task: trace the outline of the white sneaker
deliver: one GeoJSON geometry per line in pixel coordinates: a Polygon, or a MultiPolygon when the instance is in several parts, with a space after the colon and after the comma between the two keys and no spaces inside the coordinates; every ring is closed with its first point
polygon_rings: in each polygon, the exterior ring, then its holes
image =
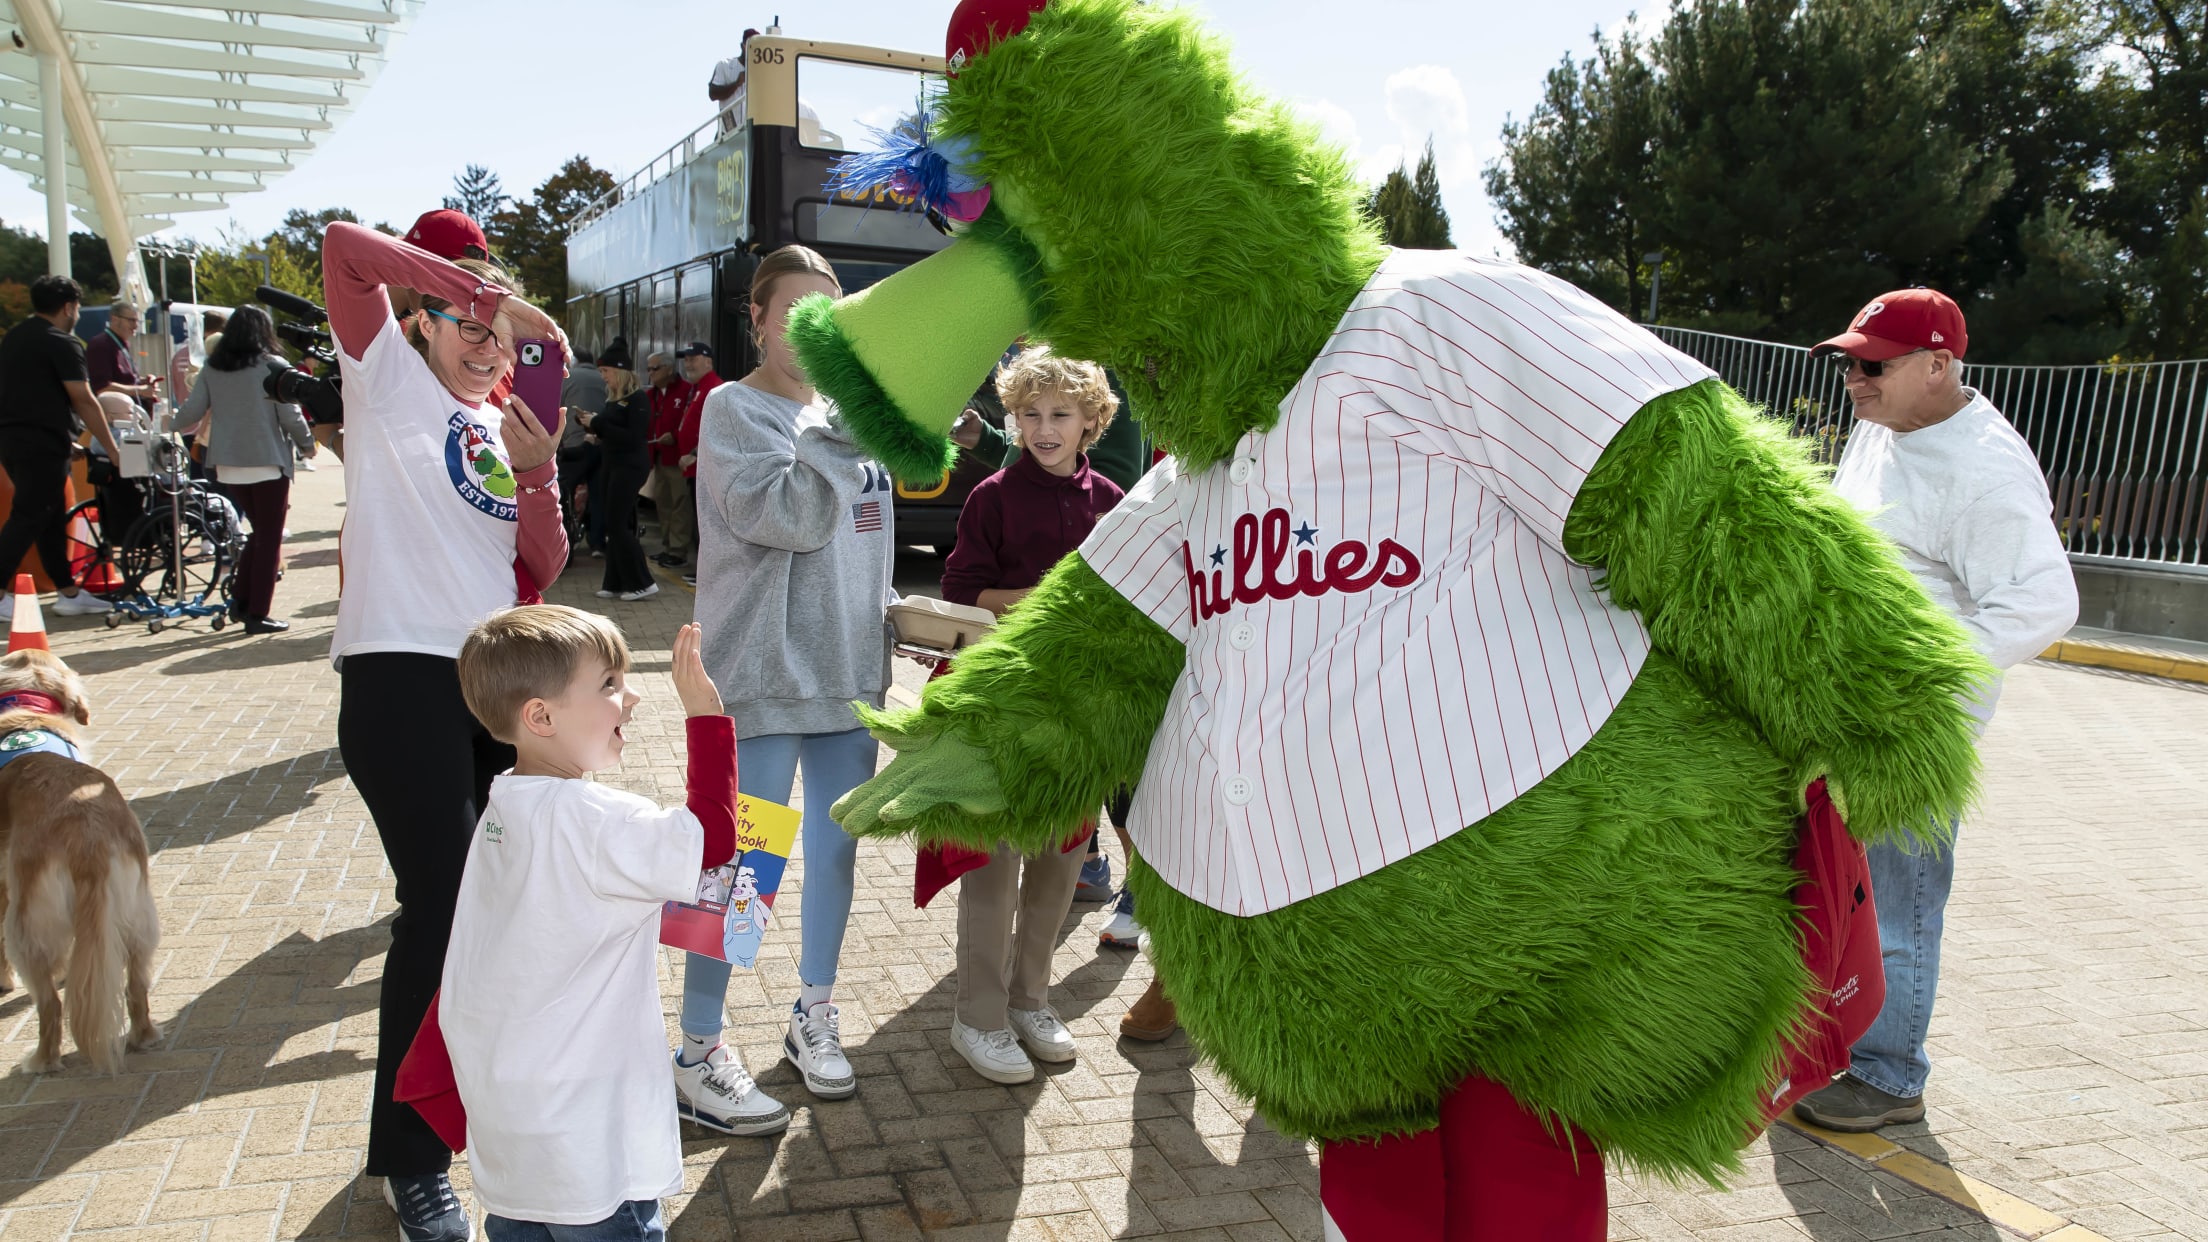
{"type": "Polygon", "coordinates": [[[1026,1050],[1039,1060],[1055,1063],[1072,1062],[1077,1054],[1074,1038],[1053,1010],[1047,1006],[1033,1010],[1011,1008],[1006,1011],[1010,1027],[1026,1050]]]}
{"type": "MultiPolygon", "coordinates": [[[[61,616],[79,616],[104,615],[114,610],[112,604],[85,591],[81,591],[75,596],[61,595],[52,606],[52,613],[61,616]]],[[[10,620],[12,618],[12,600],[11,596],[10,620]]]]}
{"type": "Polygon", "coordinates": [[[12,621],[12,617],[15,597],[12,593],[0,597],[0,621],[12,621]]]}
{"type": "Polygon", "coordinates": [[[812,1006],[809,1010],[792,1012],[784,1044],[785,1057],[799,1070],[809,1091],[818,1098],[831,1100],[847,1098],[855,1093],[855,1077],[840,1043],[840,1008],[824,1000],[812,1006]]]}
{"type": "Polygon", "coordinates": [[[1018,1036],[1008,1028],[982,1032],[953,1017],[952,1044],[976,1072],[990,1081],[1010,1085],[1024,1084],[1033,1080],[1036,1069],[1027,1054],[1021,1049],[1018,1036]]]}
{"type": "Polygon", "coordinates": [[[758,1136],[780,1133],[788,1128],[791,1115],[785,1106],[759,1089],[741,1061],[723,1045],[717,1045],[701,1063],[684,1065],[677,1054],[672,1060],[679,1116],[718,1131],[739,1136],[758,1136]]]}
{"type": "Polygon", "coordinates": [[[615,598],[618,593],[608,589],[600,588],[595,593],[596,597],[603,599],[615,598]]]}
{"type": "Polygon", "coordinates": [[[636,590],[622,593],[618,597],[624,601],[634,602],[652,597],[659,593],[660,587],[656,582],[636,590]]]}
{"type": "Polygon", "coordinates": [[[1131,950],[1137,948],[1143,929],[1134,916],[1132,894],[1123,890],[1118,901],[1112,918],[1099,932],[1100,947],[1131,950]]]}

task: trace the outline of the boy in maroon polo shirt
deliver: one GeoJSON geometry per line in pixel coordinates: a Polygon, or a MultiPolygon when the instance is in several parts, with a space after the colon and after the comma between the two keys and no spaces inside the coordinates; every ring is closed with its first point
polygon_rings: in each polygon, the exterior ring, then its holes
{"type": "MultiPolygon", "coordinates": [[[[1085,539],[1099,518],[1122,499],[1121,487],[1090,469],[1087,456],[1119,406],[1101,367],[1034,348],[1023,352],[1000,372],[995,383],[1024,452],[1013,464],[976,485],[961,510],[956,544],[946,563],[940,586],[950,602],[983,607],[1001,615],[1032,589],[1044,573],[1085,539]]],[[[1056,933],[1070,908],[1084,853],[1077,848],[1027,858],[1001,842],[988,863],[960,879],[957,1006],[952,1044],[982,1077],[1005,1084],[1031,1081],[1035,1071],[1030,1056],[1055,1063],[1074,1059],[1075,1041],[1045,1000],[1056,933]]]]}

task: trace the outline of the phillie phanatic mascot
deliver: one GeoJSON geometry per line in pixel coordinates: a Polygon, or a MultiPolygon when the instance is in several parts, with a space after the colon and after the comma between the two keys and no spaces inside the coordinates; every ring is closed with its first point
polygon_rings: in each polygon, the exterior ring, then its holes
{"type": "Polygon", "coordinates": [[[950,247],[858,295],[801,303],[789,331],[805,368],[860,442],[903,478],[935,478],[953,451],[944,433],[1008,342],[1025,333],[1115,369],[1149,433],[1172,452],[915,710],[861,713],[897,758],[835,808],[847,830],[980,848],[1054,849],[1116,789],[1137,782],[1130,877],[1160,977],[1195,1045],[1280,1129],[1317,1139],[1329,1236],[1363,1239],[1601,1239],[1606,1155],[1657,1175],[1719,1177],[1772,1115],[1837,1071],[1879,1002],[1875,930],[1840,974],[1824,942],[1866,922],[1869,896],[1844,865],[1856,841],[1925,828],[1972,796],[1976,769],[1965,699],[1986,671],[1967,642],[1794,446],[1708,371],[1569,285],[1517,264],[1383,246],[1342,153],[1244,83],[1190,15],[1126,0],[967,0],[952,18],[944,96],[838,175],[853,195],[895,189],[955,223],[950,247]],[[1813,856],[1842,861],[1820,886],[1813,856]]]}

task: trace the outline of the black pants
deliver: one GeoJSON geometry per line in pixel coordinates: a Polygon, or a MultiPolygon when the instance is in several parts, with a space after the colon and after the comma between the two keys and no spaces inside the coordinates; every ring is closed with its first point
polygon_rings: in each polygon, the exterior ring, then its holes
{"type": "Polygon", "coordinates": [[[601,588],[619,593],[640,590],[653,581],[636,525],[640,489],[649,472],[649,466],[609,462],[604,465],[592,486],[592,499],[604,504],[604,547],[607,559],[601,588]]]}
{"type": "Polygon", "coordinates": [[[367,805],[395,878],[398,909],[382,977],[378,1051],[366,1172],[377,1177],[439,1173],[450,1166],[451,1153],[411,1106],[392,1102],[393,1078],[439,985],[465,859],[494,776],[514,764],[514,748],[493,739],[463,703],[454,659],[411,652],[348,655],[341,671],[339,746],[349,777],[367,805]]]}
{"type": "Polygon", "coordinates": [[[269,617],[281,553],[282,534],[288,509],[289,478],[281,478],[257,483],[225,485],[251,529],[232,585],[231,594],[247,618],[262,619],[269,617]]]}
{"type": "Polygon", "coordinates": [[[66,492],[71,460],[68,442],[58,436],[12,435],[0,440],[0,469],[4,469],[14,489],[12,505],[0,535],[0,590],[13,591],[15,572],[32,547],[36,547],[48,576],[59,589],[74,586],[65,543],[66,492]]]}

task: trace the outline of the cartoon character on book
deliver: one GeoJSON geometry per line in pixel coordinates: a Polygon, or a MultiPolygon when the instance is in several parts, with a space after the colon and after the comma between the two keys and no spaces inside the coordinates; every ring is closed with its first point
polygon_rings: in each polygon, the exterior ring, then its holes
{"type": "Polygon", "coordinates": [[[1280,1129],[1320,1140],[1327,1229],[1349,1239],[1601,1239],[1605,1156],[1660,1175],[1720,1178],[1775,1111],[1834,1071],[1833,1032],[1876,1016],[1877,956],[1856,989],[1811,963],[1823,936],[1864,924],[1863,893],[1806,884],[1797,859],[1839,857],[1967,802],[1976,778],[1966,697],[1986,666],[1787,438],[1702,367],[1570,285],[1517,265],[1450,252],[1389,251],[1363,218],[1350,165],[1284,106],[1254,94],[1187,12],[1125,0],[967,0],[951,21],[947,91],[883,151],[841,167],[851,189],[896,188],[956,223],[950,247],[855,296],[800,305],[790,332],[806,368],[860,442],[902,478],[936,478],[952,453],[944,434],[1007,343],[1023,333],[1114,368],[1167,460],[912,710],[862,713],[898,757],[835,808],[850,831],[977,847],[1053,848],[1118,787],[1139,780],[1131,874],[1159,975],[1194,1043],[1280,1129]]]}

